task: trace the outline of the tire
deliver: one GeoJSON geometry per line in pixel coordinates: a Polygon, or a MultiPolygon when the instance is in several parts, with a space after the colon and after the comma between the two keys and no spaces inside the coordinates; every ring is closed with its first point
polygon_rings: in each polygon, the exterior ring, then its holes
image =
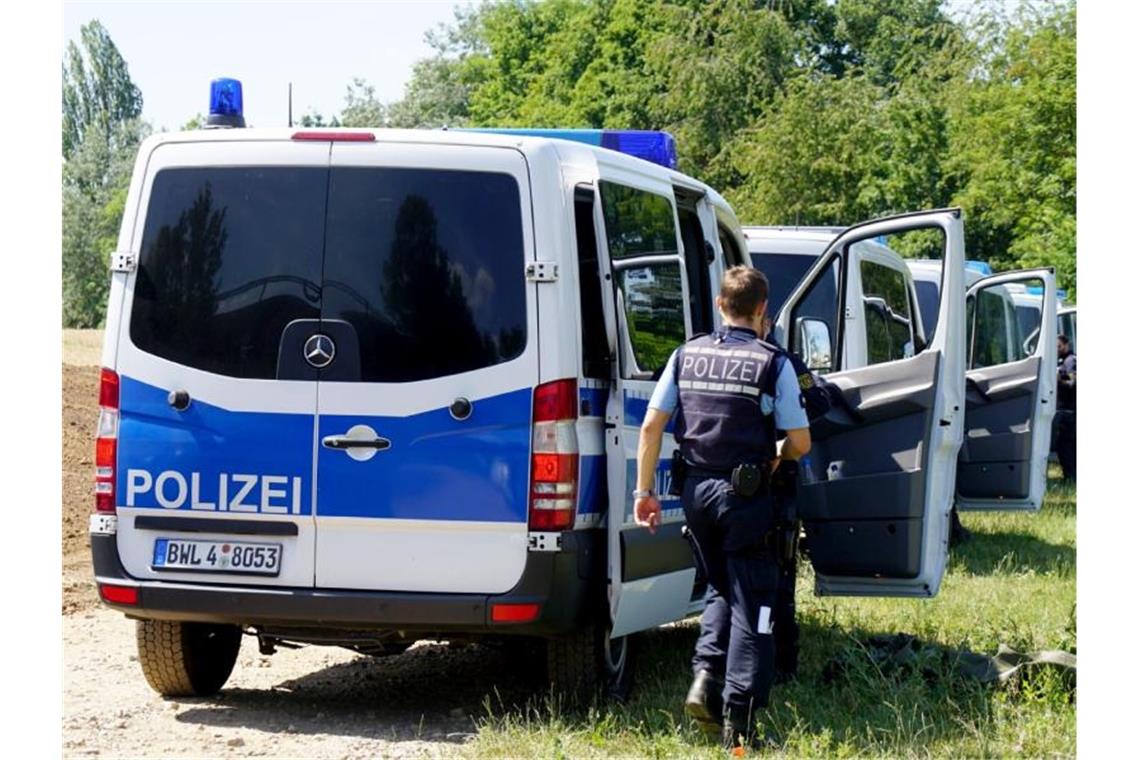
{"type": "Polygon", "coordinates": [[[158,620],[144,620],[136,622],[136,639],[139,659],[145,678],[152,689],[164,697],[207,696],[217,693],[227,680],[235,665],[241,642],[241,630],[238,626],[158,620]]]}
{"type": "Polygon", "coordinates": [[[585,704],[598,697],[624,702],[629,694],[632,684],[634,641],[632,636],[610,639],[607,626],[593,625],[569,635],[547,641],[547,674],[555,692],[572,704],[585,704]]]}

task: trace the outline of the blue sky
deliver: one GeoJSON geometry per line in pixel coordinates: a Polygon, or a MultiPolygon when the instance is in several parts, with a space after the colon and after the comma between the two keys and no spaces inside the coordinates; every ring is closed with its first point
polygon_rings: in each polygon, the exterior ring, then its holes
{"type": "Polygon", "coordinates": [[[414,61],[431,54],[423,33],[454,18],[454,9],[472,2],[391,0],[365,3],[255,3],[166,2],[162,3],[67,2],[63,3],[63,44],[78,39],[80,27],[95,18],[105,26],[128,64],[130,74],[144,95],[144,117],[157,128],[176,129],[197,113],[208,111],[209,81],[222,75],[242,80],[246,119],[251,126],[285,126],[287,117],[287,85],[293,81],[295,119],[311,107],[327,116],[343,109],[345,89],[353,77],[362,77],[374,85],[380,101],[400,99],[414,61]]]}

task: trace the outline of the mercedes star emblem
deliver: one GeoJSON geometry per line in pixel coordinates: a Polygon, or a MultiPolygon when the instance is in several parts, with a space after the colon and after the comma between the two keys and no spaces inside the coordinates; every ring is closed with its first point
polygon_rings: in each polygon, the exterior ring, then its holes
{"type": "Polygon", "coordinates": [[[319,369],[329,366],[335,355],[335,345],[329,337],[323,334],[315,334],[306,341],[303,348],[304,359],[312,366],[319,369]]]}

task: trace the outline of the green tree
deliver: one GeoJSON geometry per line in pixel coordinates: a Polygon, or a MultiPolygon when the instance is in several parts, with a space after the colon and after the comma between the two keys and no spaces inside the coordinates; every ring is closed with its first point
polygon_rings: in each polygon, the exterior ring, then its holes
{"type": "Polygon", "coordinates": [[[99,125],[91,126],[63,169],[62,246],[63,323],[65,327],[99,327],[103,322],[109,283],[108,266],[110,254],[116,247],[137,146],[149,132],[149,127],[138,119],[113,125],[114,134],[108,136],[99,125]]]}
{"type": "Polygon", "coordinates": [[[1076,293],[1076,8],[1070,1],[1040,7],[1022,6],[1007,23],[989,16],[974,32],[979,38],[979,64],[970,77],[957,85],[951,96],[950,145],[947,155],[948,170],[957,176],[961,189],[953,199],[964,208],[969,223],[967,241],[973,255],[989,260],[997,268],[1055,266],[1059,285],[1076,293]]]}
{"type": "Polygon", "coordinates": [[[345,106],[340,116],[340,122],[343,127],[351,127],[376,128],[385,126],[387,121],[387,111],[384,105],[376,98],[374,87],[362,79],[355,77],[347,89],[345,106]]]}
{"type": "Polygon", "coordinates": [[[96,19],[83,26],[80,33],[82,50],[72,41],[68,43],[63,68],[63,156],[68,159],[79,148],[89,130],[96,127],[107,140],[117,135],[114,125],[140,117],[143,101],[141,92],[131,79],[126,63],[104,27],[96,19]]]}

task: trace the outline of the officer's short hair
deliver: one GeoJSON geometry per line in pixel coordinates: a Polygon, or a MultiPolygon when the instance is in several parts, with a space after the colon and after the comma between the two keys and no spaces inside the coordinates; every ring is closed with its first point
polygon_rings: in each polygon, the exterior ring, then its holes
{"type": "Polygon", "coordinates": [[[1066,346],[1070,346],[1070,341],[1068,337],[1062,333],[1057,334],[1057,338],[1060,342],[1066,346]]]}
{"type": "Polygon", "coordinates": [[[760,270],[740,265],[726,270],[719,290],[724,310],[732,317],[751,317],[761,303],[767,300],[769,291],[767,278],[760,270]]]}

